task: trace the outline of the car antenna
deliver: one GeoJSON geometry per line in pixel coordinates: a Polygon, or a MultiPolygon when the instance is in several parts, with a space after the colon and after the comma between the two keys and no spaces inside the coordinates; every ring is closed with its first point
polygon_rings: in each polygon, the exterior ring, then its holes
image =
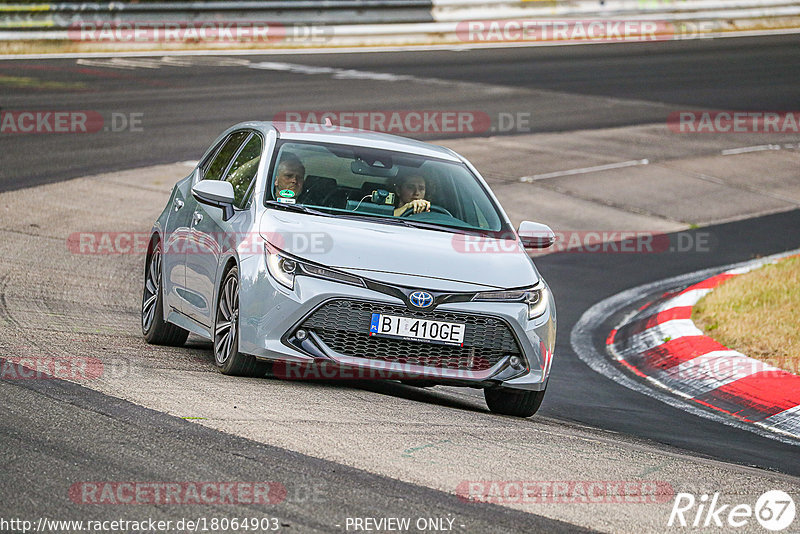
{"type": "Polygon", "coordinates": [[[331,117],[326,116],[324,126],[328,127],[333,126],[332,122],[330,118],[331,117]]]}

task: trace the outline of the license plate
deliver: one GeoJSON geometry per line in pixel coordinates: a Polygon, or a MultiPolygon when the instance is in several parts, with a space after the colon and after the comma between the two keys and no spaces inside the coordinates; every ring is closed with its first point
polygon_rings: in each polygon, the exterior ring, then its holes
{"type": "Polygon", "coordinates": [[[370,335],[388,336],[425,342],[443,343],[454,345],[459,345],[463,344],[466,325],[462,323],[453,323],[373,313],[371,318],[370,335]]]}

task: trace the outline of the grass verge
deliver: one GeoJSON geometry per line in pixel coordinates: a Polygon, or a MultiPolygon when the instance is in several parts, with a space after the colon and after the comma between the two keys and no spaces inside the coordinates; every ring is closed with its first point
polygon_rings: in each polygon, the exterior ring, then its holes
{"type": "Polygon", "coordinates": [[[698,302],[693,310],[692,319],[706,334],[728,347],[751,357],[796,374],[800,374],[800,257],[792,257],[727,280],[698,302]]]}

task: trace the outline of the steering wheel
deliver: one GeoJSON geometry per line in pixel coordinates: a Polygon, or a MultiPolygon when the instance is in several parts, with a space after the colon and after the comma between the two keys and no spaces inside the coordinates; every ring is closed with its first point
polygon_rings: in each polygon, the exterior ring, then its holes
{"type": "MultiPolygon", "coordinates": [[[[448,216],[453,217],[451,213],[446,209],[442,207],[436,205],[430,204],[429,209],[430,212],[435,212],[444,214],[448,216]]],[[[413,208],[414,207],[408,207],[404,212],[400,214],[400,217],[408,217],[415,214],[413,208]]],[[[418,213],[425,213],[424,211],[418,213]]]]}

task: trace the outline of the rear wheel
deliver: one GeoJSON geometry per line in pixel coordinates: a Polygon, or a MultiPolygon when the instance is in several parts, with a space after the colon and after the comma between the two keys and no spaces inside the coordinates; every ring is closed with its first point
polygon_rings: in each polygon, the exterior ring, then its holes
{"type": "Polygon", "coordinates": [[[239,299],[238,268],[234,266],[230,268],[224,277],[218,300],[214,334],[214,346],[215,362],[218,368],[223,374],[241,376],[263,376],[269,368],[268,363],[259,361],[253,356],[238,352],[239,299]]]}
{"type": "Polygon", "coordinates": [[[539,391],[527,391],[498,388],[484,389],[484,394],[486,402],[490,410],[495,413],[520,417],[529,417],[535,414],[538,410],[545,395],[545,390],[539,391]]]}
{"type": "Polygon", "coordinates": [[[156,241],[153,246],[147,258],[145,268],[145,279],[143,291],[141,314],[142,331],[147,343],[160,345],[179,346],[184,344],[188,336],[188,331],[165,321],[163,311],[163,294],[161,281],[162,257],[160,242],[156,241]]]}

